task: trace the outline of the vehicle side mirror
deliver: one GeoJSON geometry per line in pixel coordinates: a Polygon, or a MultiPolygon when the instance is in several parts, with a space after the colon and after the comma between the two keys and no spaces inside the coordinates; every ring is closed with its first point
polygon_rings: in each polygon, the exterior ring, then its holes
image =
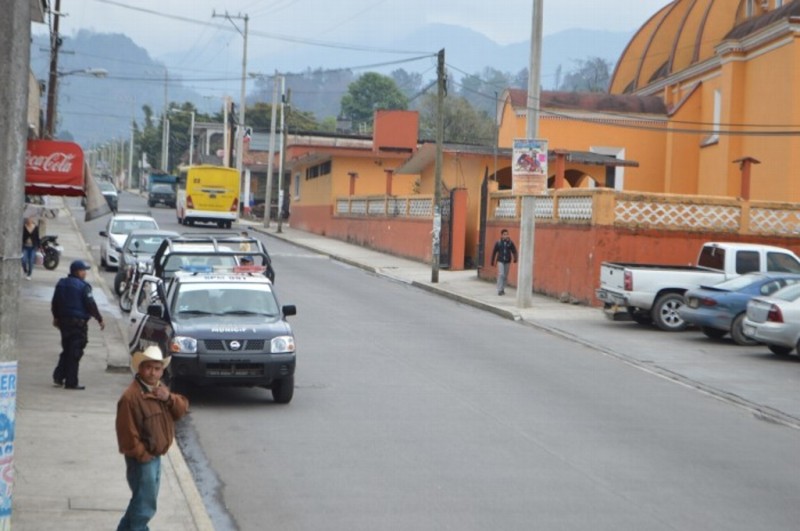
{"type": "Polygon", "coordinates": [[[103,237],[108,237],[108,233],[104,230],[99,232],[99,235],[103,237]]]}
{"type": "Polygon", "coordinates": [[[152,317],[163,318],[164,314],[164,309],[162,305],[158,304],[152,304],[147,307],[147,315],[152,317]]]}
{"type": "Polygon", "coordinates": [[[296,315],[297,311],[295,305],[284,305],[282,308],[282,312],[284,317],[286,317],[296,315]]]}

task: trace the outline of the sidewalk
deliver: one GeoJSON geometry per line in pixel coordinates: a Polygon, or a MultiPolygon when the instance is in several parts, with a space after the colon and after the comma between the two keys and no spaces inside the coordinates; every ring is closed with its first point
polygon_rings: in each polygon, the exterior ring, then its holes
{"type": "MultiPolygon", "coordinates": [[[[48,234],[55,234],[64,250],[59,266],[52,272],[37,265],[31,281],[21,280],[19,308],[20,322],[17,341],[19,361],[16,424],[15,465],[12,524],[15,531],[115,529],[127,506],[130,494],[126,481],[124,459],[118,452],[114,425],[117,399],[133,377],[125,367],[128,358],[125,336],[121,328],[121,314],[95,267],[87,276],[107,325],[103,332],[93,319],[89,326],[89,342],[80,366],[80,383],[88,388],[83,391],[68,391],[52,386],[51,376],[60,350],[60,333],[51,324],[50,302],[56,281],[68,274],[69,263],[78,258],[92,262],[91,254],[69,212],[61,209],[57,218],[46,220],[48,234]]],[[[192,531],[213,529],[189,470],[176,444],[162,461],[162,477],[157,515],[150,528],[192,531]]]]}

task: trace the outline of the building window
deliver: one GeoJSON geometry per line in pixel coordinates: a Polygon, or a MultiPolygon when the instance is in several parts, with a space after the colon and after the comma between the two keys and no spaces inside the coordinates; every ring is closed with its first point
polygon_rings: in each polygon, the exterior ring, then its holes
{"type": "Polygon", "coordinates": [[[332,165],[331,161],[327,161],[320,164],[306,168],[306,180],[313,179],[325,175],[330,174],[332,170],[332,165]]]}
{"type": "Polygon", "coordinates": [[[722,109],[722,96],[721,91],[718,89],[714,91],[712,134],[702,141],[701,147],[719,143],[722,109]]]}

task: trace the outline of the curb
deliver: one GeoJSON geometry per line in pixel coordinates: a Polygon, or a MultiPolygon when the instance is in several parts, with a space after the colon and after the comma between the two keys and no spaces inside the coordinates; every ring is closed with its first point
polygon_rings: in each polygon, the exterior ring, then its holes
{"type": "MultiPolygon", "coordinates": [[[[214,531],[214,527],[186,461],[175,440],[167,452],[168,459],[188,508],[197,531],[214,531]]],[[[89,261],[97,273],[99,269],[70,209],[66,207],[67,212],[73,227],[88,256],[89,261]]],[[[120,365],[116,365],[107,359],[107,372],[131,372],[130,365],[127,361],[130,356],[126,356],[125,363],[120,360],[120,365]]],[[[100,286],[110,301],[114,299],[107,284],[100,274],[95,274],[100,286]]],[[[122,345],[126,345],[126,335],[121,323],[121,319],[114,318],[122,345]]],[[[109,347],[109,343],[103,334],[103,342],[109,347]]],[[[110,357],[112,349],[108,349],[110,357]]]]}

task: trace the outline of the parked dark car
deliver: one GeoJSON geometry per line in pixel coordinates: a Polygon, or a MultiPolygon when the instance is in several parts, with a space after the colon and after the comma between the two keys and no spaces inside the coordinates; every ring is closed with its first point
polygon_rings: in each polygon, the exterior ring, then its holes
{"type": "Polygon", "coordinates": [[[149,193],[148,202],[148,206],[153,207],[158,204],[162,204],[168,207],[175,208],[176,204],[177,196],[175,189],[169,184],[154,184],[149,193]]]}
{"type": "Polygon", "coordinates": [[[680,317],[688,323],[698,326],[707,337],[720,338],[730,333],[734,342],[740,345],[754,345],[756,341],[744,335],[743,327],[748,303],[753,297],[770,295],[788,285],[800,282],[800,273],[751,273],[730,279],[712,286],[705,286],[687,291],[684,296],[685,303],[679,310],[680,317]]]}

